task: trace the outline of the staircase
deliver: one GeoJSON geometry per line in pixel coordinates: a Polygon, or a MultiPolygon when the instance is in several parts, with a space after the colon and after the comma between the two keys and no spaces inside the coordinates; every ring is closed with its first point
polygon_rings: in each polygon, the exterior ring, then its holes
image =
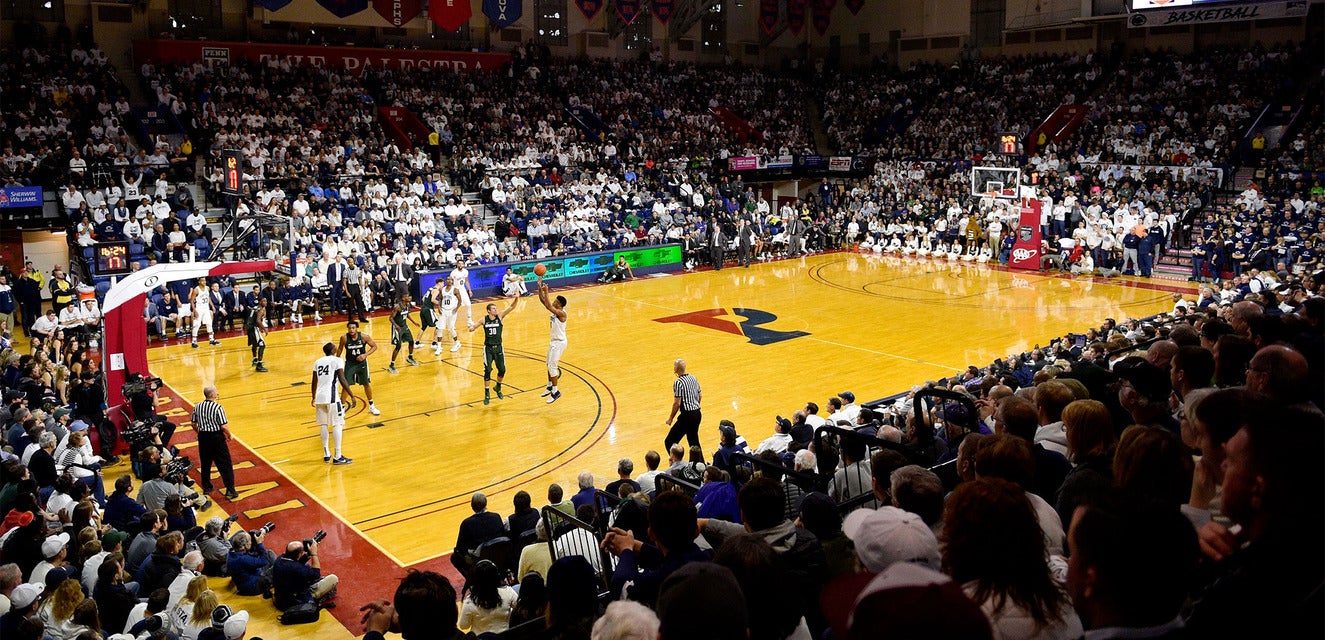
{"type": "Polygon", "coordinates": [[[729,130],[736,134],[741,142],[761,142],[765,139],[763,133],[755,129],[744,119],[730,109],[725,107],[710,108],[710,113],[729,130]]]}
{"type": "Polygon", "coordinates": [[[821,155],[831,155],[831,149],[829,141],[823,121],[822,114],[816,101],[810,98],[807,102],[807,108],[810,118],[811,129],[816,150],[821,155]]]}
{"type": "Polygon", "coordinates": [[[1033,155],[1039,147],[1039,139],[1042,134],[1045,138],[1046,144],[1050,142],[1060,142],[1068,137],[1080,127],[1089,110],[1086,106],[1077,104],[1059,106],[1037,127],[1030,132],[1025,143],[1025,150],[1028,155],[1033,155]]]}
{"type": "Polygon", "coordinates": [[[406,152],[412,151],[415,145],[425,144],[431,131],[410,109],[403,107],[378,107],[378,117],[385,132],[406,152]]]}
{"type": "Polygon", "coordinates": [[[608,126],[588,107],[581,105],[576,105],[565,109],[575,124],[585,132],[590,140],[605,140],[609,130],[608,126]]]}
{"type": "Polygon", "coordinates": [[[1192,267],[1191,250],[1170,247],[1153,267],[1152,278],[1182,281],[1186,281],[1191,277],[1192,267]]]}

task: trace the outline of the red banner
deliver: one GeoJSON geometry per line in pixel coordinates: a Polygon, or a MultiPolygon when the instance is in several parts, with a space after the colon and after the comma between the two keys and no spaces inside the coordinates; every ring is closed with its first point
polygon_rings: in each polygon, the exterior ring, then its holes
{"type": "Polygon", "coordinates": [[[616,0],[616,9],[618,15],[627,26],[631,25],[640,14],[641,4],[641,0],[616,0]]]}
{"type": "Polygon", "coordinates": [[[798,36],[801,34],[805,25],[805,19],[810,0],[787,0],[787,23],[788,29],[793,35],[798,36]]]}
{"type": "Polygon", "coordinates": [[[395,27],[400,27],[417,17],[421,11],[421,0],[372,0],[372,7],[377,13],[395,27]]]}
{"type": "Polygon", "coordinates": [[[844,0],[844,4],[850,11],[854,15],[858,15],[859,11],[864,7],[865,0],[844,0]]]}
{"type": "Polygon", "coordinates": [[[469,0],[429,0],[429,10],[430,18],[439,26],[448,31],[454,32],[466,25],[472,16],[472,8],[469,0]]]}
{"type": "Polygon", "coordinates": [[[510,55],[500,53],[479,53],[456,51],[330,47],[272,44],[171,40],[139,40],[134,42],[134,60],[150,61],[158,65],[169,63],[226,62],[233,60],[263,61],[274,58],[289,58],[296,63],[333,67],[361,73],[369,69],[388,69],[400,71],[437,68],[467,71],[496,71],[510,62],[510,55]]]}
{"type": "Polygon", "coordinates": [[[603,4],[603,0],[575,0],[576,5],[584,16],[587,21],[592,21],[602,8],[603,4]]]}
{"type": "Polygon", "coordinates": [[[766,35],[771,35],[777,25],[779,18],[779,0],[760,0],[758,21],[761,28],[766,35]]]}
{"type": "Polygon", "coordinates": [[[653,0],[651,4],[653,12],[662,24],[667,25],[672,17],[674,10],[674,0],[653,0]]]}
{"type": "Polygon", "coordinates": [[[831,14],[836,5],[836,0],[812,0],[813,16],[813,23],[817,32],[821,35],[825,35],[831,24],[831,14]]]}

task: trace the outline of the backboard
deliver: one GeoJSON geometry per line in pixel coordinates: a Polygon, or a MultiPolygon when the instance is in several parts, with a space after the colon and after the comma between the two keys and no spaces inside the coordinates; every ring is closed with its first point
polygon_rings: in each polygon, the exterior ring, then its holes
{"type": "Polygon", "coordinates": [[[1021,173],[1020,169],[1014,168],[977,166],[972,168],[971,192],[973,196],[1014,200],[1019,197],[1019,192],[1021,173]]]}

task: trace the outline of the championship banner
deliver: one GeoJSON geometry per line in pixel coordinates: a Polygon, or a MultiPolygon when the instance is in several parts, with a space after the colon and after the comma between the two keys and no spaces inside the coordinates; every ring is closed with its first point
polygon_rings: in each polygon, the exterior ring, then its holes
{"type": "Polygon", "coordinates": [[[483,12],[497,29],[505,29],[521,19],[523,11],[523,0],[483,0],[483,12]]]}
{"type": "Polygon", "coordinates": [[[158,66],[166,64],[190,64],[194,62],[211,60],[224,61],[243,60],[261,63],[274,59],[288,58],[294,63],[345,70],[357,76],[368,69],[407,72],[415,70],[444,69],[455,71],[498,71],[510,62],[510,54],[435,50],[387,49],[360,47],[311,46],[276,44],[186,40],[135,40],[134,45],[134,60],[150,61],[158,66]]]}
{"type": "Polygon", "coordinates": [[[853,15],[858,15],[859,11],[863,8],[866,0],[844,0],[844,4],[853,15]]]}
{"type": "Polygon", "coordinates": [[[600,11],[603,5],[603,0],[575,0],[575,3],[587,21],[592,21],[600,11]]]}
{"type": "Polygon", "coordinates": [[[345,18],[363,11],[368,8],[368,0],[317,0],[317,3],[329,12],[339,18],[345,18]]]}
{"type": "Polygon", "coordinates": [[[674,9],[675,0],[653,0],[651,4],[653,13],[662,24],[667,25],[672,17],[674,9]]]}
{"type": "Polygon", "coordinates": [[[760,0],[758,21],[760,26],[766,35],[771,35],[777,25],[779,17],[779,4],[778,0],[760,0]]]}
{"type": "Polygon", "coordinates": [[[812,0],[813,4],[813,23],[816,30],[820,36],[825,35],[831,24],[831,20],[832,12],[836,5],[836,0],[812,0]]]}
{"type": "Polygon", "coordinates": [[[289,5],[294,0],[254,0],[254,3],[258,6],[270,11],[277,11],[289,5]]]}
{"type": "Polygon", "coordinates": [[[810,0],[787,0],[787,25],[788,29],[793,35],[798,36],[801,34],[805,25],[805,19],[810,0]]]}
{"type": "Polygon", "coordinates": [[[626,26],[630,26],[640,14],[641,4],[641,0],[616,0],[616,7],[617,13],[626,26]]]}
{"type": "Polygon", "coordinates": [[[1212,7],[1208,8],[1199,5],[1181,8],[1165,9],[1130,13],[1127,24],[1132,28],[1157,27],[1194,24],[1208,24],[1226,22],[1302,17],[1307,15],[1310,2],[1306,0],[1287,0],[1287,1],[1212,7]]]}
{"type": "Polygon", "coordinates": [[[470,0],[430,0],[429,7],[430,18],[439,26],[445,30],[455,32],[467,24],[472,16],[472,9],[470,5],[470,0]]]}
{"type": "Polygon", "coordinates": [[[395,27],[400,27],[409,22],[419,15],[421,11],[421,0],[372,0],[372,7],[380,16],[395,27]]]}

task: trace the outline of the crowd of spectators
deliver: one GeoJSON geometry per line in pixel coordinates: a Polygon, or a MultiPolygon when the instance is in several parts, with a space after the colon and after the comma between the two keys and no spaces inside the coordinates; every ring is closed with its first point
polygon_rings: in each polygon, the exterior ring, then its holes
{"type": "Polygon", "coordinates": [[[541,516],[526,491],[516,494],[509,518],[494,513],[482,493],[472,497],[473,515],[462,524],[452,560],[466,578],[459,615],[449,607],[430,618],[435,624],[476,634],[518,628],[510,637],[635,637],[596,635],[626,612],[678,639],[683,631],[721,638],[852,638],[920,624],[933,634],[956,624],[965,637],[1077,638],[1086,632],[1184,637],[1322,624],[1319,588],[1325,579],[1320,556],[1322,473],[1318,461],[1325,432],[1321,380],[1325,273],[1318,272],[1255,292],[1245,288],[1228,301],[1190,300],[1175,294],[1172,312],[1102,326],[917,387],[905,395],[862,406],[851,391],[784,409],[791,416],[742,430],[726,419],[694,443],[646,453],[641,468],[624,458],[611,473],[580,472],[575,495],[553,483],[541,516]],[[863,598],[900,572],[922,574],[925,584],[954,584],[952,596],[896,608],[888,621],[872,618],[863,598]],[[684,579],[693,572],[721,581],[729,570],[736,587],[718,595],[684,579]],[[1306,574],[1284,581],[1275,567],[1301,560],[1306,574]],[[954,400],[921,403],[932,390],[955,393],[954,400]],[[667,605],[678,600],[692,604],[686,621],[667,605]],[[1259,614],[1235,605],[1254,601],[1259,614]],[[547,618],[518,614],[532,607],[547,618]]]}
{"type": "MultiPolygon", "coordinates": [[[[1057,105],[1085,101],[1092,113],[1077,136],[1026,161],[1024,195],[1039,199],[1049,263],[1080,274],[1149,273],[1160,253],[1190,226],[1194,278],[1221,281],[1158,318],[1113,322],[924,386],[888,405],[862,406],[851,391],[796,407],[743,437],[729,420],[694,442],[618,463],[601,493],[594,472],[580,473],[574,495],[552,484],[542,514],[522,491],[504,519],[477,493],[452,553],[463,587],[431,572],[409,573],[393,597],[364,605],[367,636],[501,632],[517,626],[534,638],[625,637],[651,629],[665,638],[871,638],[887,629],[960,630],[962,637],[1073,638],[1090,631],[1163,635],[1275,634],[1280,628],[1321,634],[1321,397],[1325,278],[1320,269],[1320,187],[1272,183],[1217,203],[1210,172],[1121,168],[1123,164],[1191,165],[1196,170],[1237,160],[1237,136],[1297,51],[1252,49],[1185,56],[1138,53],[1108,72],[1088,56],[980,60],[847,81],[823,103],[825,125],[836,148],[864,150],[883,105],[898,105],[876,125],[895,127],[864,178],[823,183],[801,202],[775,206],[711,162],[728,156],[797,154],[809,147],[808,85],[774,73],[736,74],[720,68],[561,62],[530,52],[502,75],[344,73],[282,60],[141,69],[160,101],[183,119],[201,151],[244,148],[249,192],[230,213],[281,213],[291,224],[259,235],[251,253],[277,258],[293,246],[295,276],[248,293],[224,278],[209,284],[220,324],[262,304],[272,324],[356,308],[344,295],[353,276],[368,308],[390,305],[416,272],[664,241],[682,242],[688,261],[723,265],[729,248],[761,256],[838,248],[1005,263],[1020,212],[990,198],[966,198],[979,141],[1001,131],[1026,132],[1057,105]],[[380,103],[409,106],[436,131],[436,142],[407,153],[390,142],[373,112],[380,103]],[[714,107],[737,111],[763,139],[719,123],[714,107]],[[925,410],[926,387],[963,397],[925,410]],[[1304,569],[1287,581],[1276,570],[1289,563],[1304,569]],[[483,210],[462,196],[478,189],[483,210]]],[[[87,354],[97,329],[96,303],[75,302],[76,279],[52,273],[53,310],[29,297],[49,285],[31,267],[0,282],[21,311],[32,352],[0,352],[4,457],[0,493],[0,588],[10,607],[0,620],[3,637],[152,637],[161,626],[182,637],[238,637],[247,614],[230,612],[197,576],[229,573],[241,595],[272,591],[280,608],[316,607],[335,585],[318,570],[316,546],[293,541],[279,557],[263,547],[264,532],[234,532],[220,518],[197,524],[198,497],[162,466],[173,457],[164,423],[134,449],[132,473],[116,477],[108,495],[102,469],[113,464],[98,363],[87,354]]],[[[146,263],[186,260],[186,248],[212,246],[206,220],[185,194],[168,190],[169,146],[138,150],[111,182],[81,179],[75,162],[59,178],[74,243],[122,237],[142,245],[146,263]]],[[[30,177],[72,126],[85,127],[98,161],[122,157],[107,134],[120,100],[54,83],[2,129],[7,171],[30,177]]],[[[143,313],[159,333],[186,331],[190,282],[150,295],[143,313]]],[[[108,72],[103,57],[84,50],[67,61],[74,79],[108,72]]],[[[50,60],[27,49],[7,62],[22,79],[50,60]]]]}

